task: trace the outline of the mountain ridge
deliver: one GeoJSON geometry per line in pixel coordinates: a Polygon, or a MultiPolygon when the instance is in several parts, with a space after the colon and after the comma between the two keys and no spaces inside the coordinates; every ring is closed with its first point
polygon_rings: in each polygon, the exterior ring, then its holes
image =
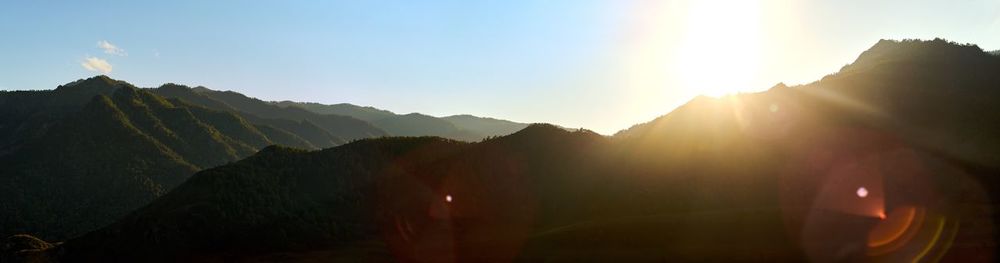
{"type": "Polygon", "coordinates": [[[272,103],[279,106],[300,108],[322,114],[336,114],[349,116],[368,121],[393,135],[400,136],[437,136],[466,141],[479,141],[488,137],[506,135],[526,127],[527,124],[486,117],[481,117],[465,114],[442,117],[437,117],[415,112],[406,114],[400,114],[368,106],[359,106],[347,103],[327,105],[311,102],[277,101],[272,103]]]}

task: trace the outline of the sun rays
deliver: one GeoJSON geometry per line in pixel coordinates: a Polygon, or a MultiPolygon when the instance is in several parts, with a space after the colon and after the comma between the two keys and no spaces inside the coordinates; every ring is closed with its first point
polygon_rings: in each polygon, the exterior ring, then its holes
{"type": "Polygon", "coordinates": [[[761,62],[760,49],[760,12],[760,3],[756,1],[720,1],[697,1],[690,4],[685,30],[679,49],[679,56],[675,65],[675,70],[680,73],[682,85],[686,88],[696,90],[699,94],[717,97],[754,88],[761,62]]]}

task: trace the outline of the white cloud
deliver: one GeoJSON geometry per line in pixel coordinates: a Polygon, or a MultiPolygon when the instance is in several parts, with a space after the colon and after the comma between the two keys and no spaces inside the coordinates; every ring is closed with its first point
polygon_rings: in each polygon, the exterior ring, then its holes
{"type": "Polygon", "coordinates": [[[100,72],[104,74],[110,73],[112,70],[112,65],[106,61],[106,60],[94,57],[87,57],[81,64],[81,66],[90,71],[100,72]]]}
{"type": "Polygon", "coordinates": [[[124,49],[118,47],[105,40],[102,40],[97,42],[97,47],[103,49],[105,53],[110,54],[121,56],[127,56],[127,54],[124,49]]]}

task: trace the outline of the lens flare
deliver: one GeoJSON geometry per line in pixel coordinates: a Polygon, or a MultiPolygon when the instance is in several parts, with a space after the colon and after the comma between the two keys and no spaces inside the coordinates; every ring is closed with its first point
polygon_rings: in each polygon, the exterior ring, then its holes
{"type": "Polygon", "coordinates": [[[912,206],[898,208],[892,211],[891,216],[886,217],[884,213],[880,216],[883,220],[869,233],[868,240],[869,247],[875,247],[884,246],[894,241],[900,240],[907,231],[912,231],[920,225],[914,226],[915,221],[919,224],[918,212],[921,217],[923,212],[912,206]]]}
{"type": "Polygon", "coordinates": [[[857,196],[861,198],[864,198],[868,196],[868,190],[864,187],[859,187],[856,192],[857,196]]]}

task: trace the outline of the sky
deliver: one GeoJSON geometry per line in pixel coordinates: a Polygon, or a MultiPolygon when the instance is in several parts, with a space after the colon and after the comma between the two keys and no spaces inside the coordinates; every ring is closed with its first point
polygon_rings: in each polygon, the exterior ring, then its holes
{"type": "Polygon", "coordinates": [[[545,122],[609,134],[658,117],[698,95],[718,96],[728,93],[762,91],[780,82],[792,85],[813,82],[847,64],[880,39],[933,38],[976,44],[987,50],[1000,49],[1000,0],[938,1],[902,0],[777,1],[733,0],[637,0],[377,1],[87,1],[9,0],[0,5],[0,90],[52,89],[61,84],[101,73],[146,88],[172,83],[235,91],[266,100],[285,100],[366,105],[402,113],[418,112],[438,116],[469,114],[527,122],[545,122]]]}

